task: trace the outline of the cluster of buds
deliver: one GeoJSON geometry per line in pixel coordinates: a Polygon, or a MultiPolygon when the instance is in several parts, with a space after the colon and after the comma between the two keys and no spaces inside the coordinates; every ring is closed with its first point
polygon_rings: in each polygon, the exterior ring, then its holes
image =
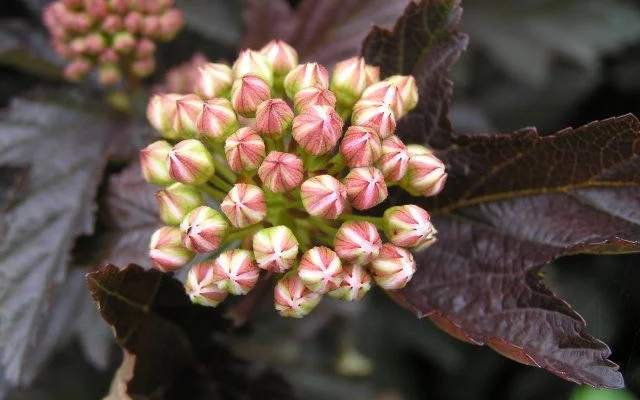
{"type": "Polygon", "coordinates": [[[381,217],[359,214],[386,201],[389,186],[397,185],[416,196],[434,196],[442,190],[447,176],[442,162],[428,149],[419,145],[406,145],[395,134],[396,122],[417,105],[418,93],[413,76],[392,76],[380,81],[378,69],[357,56],[338,63],[330,75],[324,66],[314,63],[299,64],[296,51],[286,43],[274,40],[258,51],[244,50],[232,66],[216,63],[202,65],[192,94],[165,93],[155,95],[148,104],[147,119],[163,138],[141,150],[141,165],[146,181],[165,187],[156,194],[161,217],[167,225],[152,235],[150,256],[156,268],[169,273],[191,262],[197,253],[205,253],[204,260],[192,266],[184,288],[194,303],[215,307],[229,295],[246,295],[262,275],[280,275],[275,288],[275,307],[282,316],[303,317],[317,305],[324,294],[347,301],[360,300],[375,283],[387,291],[403,288],[417,270],[411,251],[424,249],[434,243],[436,233],[427,211],[414,204],[388,208],[381,217]]]}
{"type": "Polygon", "coordinates": [[[156,42],[172,40],[183,25],[183,13],[172,7],[174,0],[57,0],[50,4],[43,13],[43,21],[51,34],[51,45],[58,56],[69,61],[64,71],[65,78],[71,81],[81,80],[96,68],[99,82],[103,85],[114,85],[122,80],[123,75],[143,78],[151,74],[155,69],[156,42]]]}

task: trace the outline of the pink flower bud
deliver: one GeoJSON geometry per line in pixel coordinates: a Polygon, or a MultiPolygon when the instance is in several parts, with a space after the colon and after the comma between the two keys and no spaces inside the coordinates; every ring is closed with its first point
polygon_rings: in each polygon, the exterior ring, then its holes
{"type": "Polygon", "coordinates": [[[304,108],[314,105],[326,106],[334,108],[336,103],[336,97],[333,92],[328,89],[324,89],[313,87],[300,90],[296,94],[294,100],[294,107],[296,114],[301,113],[304,108]]]}
{"type": "Polygon", "coordinates": [[[140,151],[140,162],[142,173],[146,181],[150,183],[163,186],[170,185],[173,181],[170,176],[166,164],[166,159],[172,147],[168,142],[161,140],[150,144],[140,151]]]}
{"type": "Polygon", "coordinates": [[[191,301],[196,304],[204,306],[215,307],[227,297],[228,293],[218,288],[214,279],[214,263],[210,260],[193,265],[188,274],[185,285],[185,290],[191,301]]]}
{"type": "Polygon", "coordinates": [[[208,100],[204,103],[203,110],[196,122],[198,134],[203,138],[210,140],[212,142],[222,142],[232,133],[238,128],[239,124],[234,110],[229,100],[220,98],[208,100]]]}
{"type": "Polygon", "coordinates": [[[306,287],[310,290],[317,293],[326,293],[339,287],[342,280],[342,264],[340,259],[334,251],[324,246],[318,246],[312,248],[303,254],[298,267],[298,275],[306,287]]]}
{"type": "Polygon", "coordinates": [[[67,65],[64,70],[64,77],[68,80],[73,82],[78,81],[85,77],[91,70],[93,66],[90,60],[83,58],[76,58],[67,65]]]}
{"type": "Polygon", "coordinates": [[[86,45],[85,40],[83,37],[79,37],[75,38],[69,42],[69,48],[72,54],[76,56],[81,56],[85,53],[86,49],[86,45]]]}
{"type": "Polygon", "coordinates": [[[174,5],[174,0],[144,0],[142,9],[150,14],[157,14],[162,12],[170,8],[174,5]]]}
{"type": "Polygon", "coordinates": [[[175,94],[157,94],[151,98],[148,104],[146,113],[147,119],[153,128],[160,133],[161,136],[170,139],[175,139],[180,138],[178,134],[172,130],[172,123],[175,117],[176,109],[176,100],[182,96],[175,94]]]}
{"type": "Polygon", "coordinates": [[[301,90],[310,87],[315,87],[323,89],[328,89],[329,85],[329,77],[328,72],[325,67],[317,63],[307,63],[299,65],[290,71],[285,77],[284,84],[285,92],[290,99],[294,99],[296,94],[301,90]]]}
{"type": "Polygon", "coordinates": [[[110,48],[106,48],[99,57],[99,62],[105,64],[114,64],[119,62],[120,61],[120,57],[115,50],[114,50],[110,48]]]}
{"type": "Polygon", "coordinates": [[[154,232],[151,238],[149,248],[149,255],[152,262],[156,268],[163,272],[173,272],[191,261],[196,254],[184,247],[181,241],[179,228],[164,226],[154,232]]]}
{"type": "Polygon", "coordinates": [[[367,74],[369,85],[371,85],[380,81],[380,68],[377,66],[370,65],[366,65],[365,69],[367,74]]]}
{"type": "Polygon", "coordinates": [[[235,295],[243,295],[248,293],[255,285],[259,277],[260,271],[255,262],[250,251],[239,249],[222,252],[214,262],[214,279],[219,289],[224,290],[235,295]]]}
{"type": "Polygon", "coordinates": [[[173,147],[168,156],[167,161],[170,176],[178,182],[190,185],[198,185],[204,183],[214,174],[215,170],[212,156],[205,146],[199,141],[195,139],[190,139],[182,141],[173,147]]]}
{"type": "Polygon", "coordinates": [[[226,139],[225,144],[225,153],[228,165],[235,173],[240,173],[252,171],[259,168],[265,157],[265,144],[261,137],[252,129],[248,127],[245,127],[240,129],[226,139]]]}
{"type": "Polygon", "coordinates": [[[133,61],[131,65],[131,70],[134,75],[141,78],[147,77],[151,75],[154,71],[156,66],[156,62],[154,56],[148,57],[139,58],[133,61]]]}
{"type": "Polygon", "coordinates": [[[341,215],[348,206],[346,196],[346,187],[331,175],[320,175],[308,179],[301,184],[301,194],[303,205],[307,212],[311,215],[329,219],[335,219],[341,215]]]}
{"type": "Polygon", "coordinates": [[[403,189],[415,196],[434,196],[441,192],[444,187],[446,181],[447,175],[445,171],[445,165],[429,150],[423,146],[411,144],[406,147],[409,155],[409,161],[407,173],[400,184],[403,189]]]}
{"type": "Polygon", "coordinates": [[[363,221],[347,221],[342,224],[335,236],[334,248],[339,257],[344,261],[356,264],[364,265],[369,263],[378,256],[382,243],[378,232],[376,226],[369,222],[363,221]]]}
{"type": "Polygon", "coordinates": [[[184,17],[182,11],[177,9],[170,9],[165,12],[159,17],[160,29],[160,39],[164,41],[170,41],[175,37],[182,27],[184,23],[184,17]]]}
{"type": "Polygon", "coordinates": [[[387,290],[395,290],[403,288],[411,279],[416,271],[416,264],[412,255],[408,250],[396,246],[390,243],[386,243],[382,247],[378,256],[371,264],[370,268],[373,274],[374,279],[379,286],[387,290]]]}
{"type": "Polygon", "coordinates": [[[51,39],[50,44],[54,51],[57,56],[63,59],[68,59],[72,57],[73,53],[67,44],[66,44],[62,41],[60,41],[56,39],[51,39]]]}
{"type": "Polygon", "coordinates": [[[212,252],[219,248],[228,231],[228,224],[222,215],[217,211],[207,206],[199,206],[188,213],[184,218],[180,224],[181,238],[185,247],[198,253],[212,252]]]}
{"type": "Polygon", "coordinates": [[[85,13],[78,13],[74,14],[71,20],[71,30],[79,34],[84,34],[88,32],[91,27],[93,23],[93,18],[89,15],[85,13]]]}
{"type": "Polygon", "coordinates": [[[299,250],[298,241],[291,230],[285,226],[274,226],[276,227],[266,228],[256,233],[253,238],[253,252],[259,267],[262,269],[278,273],[282,273],[293,267],[299,250]]]}
{"type": "Polygon", "coordinates": [[[68,9],[76,9],[81,8],[84,4],[83,5],[83,0],[62,0],[62,4],[68,9]]]}
{"type": "Polygon", "coordinates": [[[134,34],[143,31],[143,20],[144,18],[142,14],[136,11],[131,11],[125,16],[124,21],[124,26],[127,32],[134,34]]]}
{"type": "Polygon", "coordinates": [[[147,37],[153,39],[159,39],[162,34],[161,21],[159,16],[153,15],[148,15],[144,17],[142,25],[142,34],[147,37]]]}
{"type": "Polygon", "coordinates": [[[360,97],[366,88],[372,83],[367,72],[365,60],[361,57],[353,57],[336,64],[333,73],[331,77],[330,88],[336,95],[340,103],[347,107],[352,106],[360,97]]]}
{"type": "Polygon", "coordinates": [[[419,96],[415,78],[411,75],[405,76],[399,75],[395,75],[385,79],[385,81],[390,82],[398,88],[403,103],[403,107],[405,114],[415,108],[418,102],[418,96],[419,96]]]}
{"type": "Polygon", "coordinates": [[[343,264],[342,282],[338,288],[328,293],[331,297],[346,301],[352,301],[361,300],[364,296],[371,288],[372,285],[371,278],[363,266],[355,264],[343,264]]]}
{"type": "Polygon", "coordinates": [[[104,33],[112,35],[123,29],[124,24],[122,19],[120,16],[111,14],[113,15],[108,15],[102,20],[101,29],[104,33]]]}
{"type": "Polygon", "coordinates": [[[350,126],[347,130],[340,146],[340,152],[347,165],[352,168],[369,166],[375,163],[380,157],[382,153],[382,146],[381,141],[377,133],[371,128],[356,126],[350,126]]]}
{"type": "Polygon", "coordinates": [[[286,102],[281,99],[270,99],[260,103],[256,111],[256,125],[258,133],[265,137],[276,138],[281,138],[290,130],[294,116],[293,112],[286,102]]]}
{"type": "Polygon", "coordinates": [[[284,317],[301,318],[310,313],[318,304],[322,298],[322,294],[313,292],[306,288],[299,276],[294,272],[290,272],[278,281],[274,291],[275,307],[279,314],[284,317]]]}
{"type": "Polygon", "coordinates": [[[247,74],[234,81],[232,88],[231,101],[237,113],[248,118],[253,118],[257,109],[259,104],[270,98],[271,94],[268,84],[256,75],[247,74]]]}
{"type": "Polygon", "coordinates": [[[258,174],[263,183],[266,188],[275,193],[283,193],[297,188],[302,182],[304,174],[303,163],[301,159],[294,154],[272,151],[266,157],[258,169],[258,174]]]}
{"type": "Polygon", "coordinates": [[[196,136],[198,133],[197,121],[203,111],[204,103],[197,95],[189,94],[180,97],[176,99],[176,111],[173,115],[172,130],[177,133],[180,137],[187,138],[196,136]]]}
{"type": "Polygon", "coordinates": [[[387,237],[394,245],[404,247],[427,247],[436,241],[436,231],[430,221],[430,216],[427,211],[416,205],[406,205],[402,206],[395,206],[386,210],[383,216],[384,222],[384,230],[387,237]]]}
{"type": "MultiPolygon", "coordinates": [[[[109,10],[116,13],[123,14],[127,12],[129,8],[128,0],[108,0],[107,3],[109,10]]],[[[94,1],[96,0],[92,0],[90,1],[94,1]]]]}
{"type": "Polygon", "coordinates": [[[151,40],[142,37],[138,43],[136,50],[136,56],[139,58],[144,58],[153,57],[156,51],[156,47],[155,43],[151,40]]]}
{"type": "Polygon", "coordinates": [[[344,179],[344,183],[347,189],[347,196],[354,208],[358,210],[365,210],[373,207],[383,202],[388,197],[388,191],[385,183],[383,174],[377,168],[371,167],[359,167],[351,170],[344,179]]]}
{"type": "Polygon", "coordinates": [[[247,49],[242,51],[241,51],[232,67],[235,79],[237,80],[247,75],[256,76],[266,83],[268,87],[273,86],[273,70],[265,56],[254,50],[247,49]]]}
{"type": "Polygon", "coordinates": [[[407,172],[409,160],[409,155],[404,144],[397,136],[394,135],[387,138],[382,141],[382,154],[375,165],[383,172],[386,182],[396,182],[401,180],[407,172]]]}
{"type": "Polygon", "coordinates": [[[359,100],[354,107],[351,120],[353,126],[354,125],[369,127],[375,130],[379,135],[382,140],[394,134],[396,127],[396,119],[393,110],[387,105],[385,103],[379,102],[359,100]]]}
{"type": "Polygon", "coordinates": [[[266,201],[264,193],[260,188],[254,185],[240,183],[233,186],[221,204],[221,210],[231,222],[234,227],[241,228],[255,224],[263,220],[266,215],[266,201]]]}
{"type": "Polygon", "coordinates": [[[187,214],[198,207],[204,204],[204,198],[197,188],[179,183],[175,183],[156,193],[156,200],[161,220],[168,225],[179,225],[187,214]]]}
{"type": "Polygon", "coordinates": [[[117,32],[113,37],[113,41],[112,48],[119,53],[124,54],[129,54],[133,52],[136,48],[137,44],[135,37],[130,33],[125,31],[117,32]]]}
{"type": "Polygon", "coordinates": [[[309,106],[293,119],[292,135],[298,144],[309,153],[313,155],[321,155],[330,152],[335,146],[342,135],[343,121],[333,108],[326,106],[309,106]]]}
{"type": "Polygon", "coordinates": [[[96,55],[102,53],[106,48],[107,43],[104,36],[98,32],[94,32],[86,36],[84,42],[85,50],[87,54],[96,55]]]}
{"type": "Polygon", "coordinates": [[[224,96],[230,91],[233,81],[233,73],[230,67],[224,64],[218,63],[207,63],[199,68],[197,78],[195,82],[194,89],[195,93],[204,99],[211,99],[224,96]]]}
{"type": "Polygon", "coordinates": [[[97,74],[98,82],[104,86],[111,86],[116,84],[122,80],[122,74],[119,65],[115,64],[103,64],[98,67],[97,74]]]}
{"type": "Polygon", "coordinates": [[[282,41],[278,40],[272,40],[263,47],[260,52],[265,58],[272,69],[274,77],[282,78],[298,64],[298,55],[294,48],[282,41]]]}
{"type": "Polygon", "coordinates": [[[362,100],[367,100],[384,103],[390,107],[394,112],[395,119],[399,119],[405,115],[404,104],[400,91],[396,85],[388,81],[381,81],[370,86],[364,91],[361,97],[362,100]]]}

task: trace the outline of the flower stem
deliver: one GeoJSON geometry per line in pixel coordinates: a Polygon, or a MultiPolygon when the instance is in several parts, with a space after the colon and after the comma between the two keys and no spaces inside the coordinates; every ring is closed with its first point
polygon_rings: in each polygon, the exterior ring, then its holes
{"type": "Polygon", "coordinates": [[[234,172],[227,166],[225,161],[222,161],[220,156],[214,154],[213,161],[214,159],[215,170],[220,173],[221,176],[230,183],[235,183],[237,178],[234,172]]]}
{"type": "Polygon", "coordinates": [[[251,234],[263,228],[262,224],[255,224],[247,227],[231,230],[224,240],[222,244],[227,244],[232,242],[238,240],[242,239],[251,234]]]}
{"type": "Polygon", "coordinates": [[[203,191],[216,200],[221,201],[226,197],[225,193],[215,188],[208,185],[208,184],[204,184],[197,187],[203,191]]]}
{"type": "Polygon", "coordinates": [[[309,218],[312,225],[312,227],[316,228],[322,232],[332,237],[337,233],[337,228],[333,227],[328,224],[326,220],[318,217],[313,217],[313,216],[309,218]]]}
{"type": "Polygon", "coordinates": [[[212,175],[209,179],[210,182],[220,189],[227,192],[231,190],[232,189],[232,185],[219,177],[215,175],[212,175]]]}
{"type": "Polygon", "coordinates": [[[378,217],[366,216],[350,214],[343,214],[338,218],[342,221],[364,221],[369,222],[376,226],[379,229],[384,229],[384,221],[382,217],[378,217]]]}
{"type": "Polygon", "coordinates": [[[340,172],[345,166],[346,165],[344,160],[341,154],[338,152],[329,162],[329,163],[334,165],[329,169],[328,174],[330,175],[334,175],[340,172]]]}

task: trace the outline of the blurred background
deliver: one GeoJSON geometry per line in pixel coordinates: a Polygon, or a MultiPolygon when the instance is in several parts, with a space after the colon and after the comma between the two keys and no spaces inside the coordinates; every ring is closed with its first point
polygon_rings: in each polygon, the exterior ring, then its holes
{"type": "MultiPolygon", "coordinates": [[[[613,361],[620,365],[628,386],[628,391],[600,392],[578,387],[547,372],[512,362],[487,348],[462,343],[446,335],[428,321],[419,321],[379,291],[359,304],[325,303],[309,317],[299,322],[272,318],[273,313],[257,313],[252,323],[240,332],[232,345],[240,356],[274,365],[296,387],[301,399],[406,400],[431,399],[516,399],[573,400],[640,399],[640,255],[617,256],[574,256],[544,268],[544,279],[588,321],[588,331],[611,346],[613,361]]],[[[453,72],[456,99],[451,113],[456,133],[508,132],[526,126],[536,126],[544,134],[611,116],[640,111],[640,0],[486,0],[464,2],[463,30],[470,35],[470,46],[453,72]]],[[[242,2],[225,0],[185,0],[177,2],[188,5],[187,26],[176,41],[162,46],[156,80],[177,61],[186,61],[198,50],[212,60],[233,58],[242,36],[242,2]]],[[[106,359],[89,361],[78,342],[71,340],[54,356],[29,388],[10,390],[9,400],[99,399],[106,393],[121,356],[115,345],[106,348],[106,359]]],[[[5,107],[11,97],[37,87],[43,80],[25,70],[22,58],[0,66],[0,105],[5,107]]],[[[25,18],[39,26],[39,13],[46,0],[0,0],[0,18],[25,18]]],[[[22,38],[48,52],[45,37],[22,38]]],[[[0,49],[16,37],[0,36],[0,49]]],[[[52,77],[48,85],[64,85],[52,77]]]]}

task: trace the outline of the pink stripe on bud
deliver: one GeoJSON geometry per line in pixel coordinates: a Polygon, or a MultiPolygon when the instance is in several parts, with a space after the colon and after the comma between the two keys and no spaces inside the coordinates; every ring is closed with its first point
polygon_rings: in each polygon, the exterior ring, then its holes
{"type": "Polygon", "coordinates": [[[416,205],[405,205],[392,207],[386,210],[383,217],[385,226],[385,235],[394,245],[404,247],[419,247],[424,248],[429,246],[436,241],[436,231],[430,221],[430,216],[427,211],[416,205]]]}
{"type": "Polygon", "coordinates": [[[274,291],[275,308],[281,316],[285,317],[300,318],[305,316],[311,312],[318,304],[322,298],[322,294],[313,292],[306,288],[298,275],[291,271],[278,281],[274,291]]]}
{"type": "Polygon", "coordinates": [[[378,256],[382,243],[378,232],[376,226],[369,222],[363,221],[346,221],[339,229],[335,236],[334,248],[339,257],[345,261],[356,264],[366,265],[378,256]]]}
{"type": "Polygon", "coordinates": [[[182,183],[190,185],[197,185],[205,183],[214,173],[215,169],[212,156],[203,144],[199,141],[195,139],[189,139],[180,142],[170,151],[167,159],[169,174],[175,180],[182,183]]]}
{"type": "Polygon", "coordinates": [[[294,109],[297,114],[301,113],[306,107],[314,105],[326,106],[334,108],[336,103],[336,97],[334,93],[328,89],[317,88],[315,87],[311,87],[300,90],[296,94],[294,100],[294,109]]]}
{"type": "Polygon", "coordinates": [[[344,179],[344,183],[347,189],[347,196],[354,208],[358,210],[365,210],[373,207],[383,202],[388,197],[388,190],[382,172],[376,168],[372,167],[359,167],[351,170],[344,179]]]}
{"type": "Polygon", "coordinates": [[[343,121],[332,107],[315,105],[307,107],[298,115],[293,120],[292,136],[300,146],[312,155],[321,155],[330,152],[335,146],[342,135],[343,121]]]}
{"type": "Polygon", "coordinates": [[[343,264],[342,282],[338,288],[328,293],[331,297],[346,301],[354,301],[361,300],[364,296],[372,287],[372,280],[364,267],[356,264],[343,264]]]}
{"type": "Polygon", "coordinates": [[[180,236],[180,232],[178,228],[165,226],[155,231],[151,237],[149,248],[149,255],[152,262],[157,269],[163,272],[172,272],[180,268],[189,262],[194,258],[195,253],[189,250],[183,246],[180,236]]]}
{"type": "Polygon", "coordinates": [[[214,143],[223,141],[231,134],[238,129],[239,123],[232,105],[229,100],[220,98],[208,100],[204,103],[203,109],[196,122],[196,126],[198,133],[201,138],[209,140],[214,143]]]}
{"type": "Polygon", "coordinates": [[[328,72],[325,67],[317,63],[306,63],[299,65],[290,71],[286,76],[284,80],[284,88],[287,95],[290,99],[294,99],[296,94],[301,90],[310,87],[315,87],[323,89],[328,89],[329,85],[329,77],[328,72]]]}
{"type": "Polygon", "coordinates": [[[348,206],[346,196],[346,187],[331,175],[321,175],[307,179],[301,186],[301,194],[303,205],[307,212],[311,215],[329,219],[335,219],[341,215],[348,206]]]}
{"type": "Polygon", "coordinates": [[[258,174],[265,187],[275,193],[283,193],[295,189],[302,183],[304,172],[302,160],[294,154],[272,151],[266,157],[258,169],[258,174]]]}
{"type": "Polygon", "coordinates": [[[232,68],[234,76],[236,80],[247,75],[251,75],[256,76],[266,83],[268,87],[273,86],[273,70],[265,56],[254,50],[247,49],[240,52],[232,68]]]}
{"type": "Polygon", "coordinates": [[[140,151],[139,155],[141,168],[143,176],[147,182],[162,186],[170,185],[173,181],[169,174],[166,163],[169,152],[172,148],[171,144],[162,140],[150,144],[140,151]]]}
{"type": "Polygon", "coordinates": [[[196,94],[205,99],[211,99],[224,96],[229,93],[233,82],[233,73],[230,67],[224,64],[218,63],[207,63],[199,68],[194,90],[196,94]]]}
{"type": "Polygon", "coordinates": [[[342,280],[342,264],[337,254],[329,248],[322,246],[318,246],[309,250],[302,255],[298,269],[298,275],[306,287],[310,290],[317,293],[326,293],[339,287],[342,280]]]}
{"type": "Polygon", "coordinates": [[[268,43],[259,51],[264,56],[268,63],[272,67],[273,73],[275,78],[282,78],[298,64],[298,55],[295,49],[283,41],[277,40],[273,40],[268,43]]]}
{"type": "Polygon", "coordinates": [[[353,57],[337,63],[331,77],[330,88],[337,96],[341,105],[348,107],[352,106],[360,97],[366,88],[373,83],[371,80],[372,77],[367,73],[367,67],[364,59],[360,57],[353,57]]]}
{"type": "Polygon", "coordinates": [[[411,194],[415,196],[434,196],[440,193],[443,189],[446,182],[447,176],[443,162],[436,157],[432,152],[423,146],[414,144],[406,146],[409,156],[408,170],[400,184],[402,188],[406,190],[411,194]]]}
{"type": "Polygon", "coordinates": [[[222,252],[215,261],[214,266],[214,279],[219,289],[224,290],[235,295],[243,295],[248,293],[255,285],[259,277],[259,269],[254,261],[250,251],[239,249],[222,252]]]}
{"type": "Polygon", "coordinates": [[[379,256],[371,264],[370,268],[377,284],[384,289],[389,290],[395,290],[403,288],[411,279],[416,271],[416,264],[411,253],[407,250],[389,243],[382,245],[379,256]]]}
{"type": "Polygon", "coordinates": [[[187,214],[180,225],[181,235],[182,241],[185,247],[198,253],[203,253],[215,251],[219,247],[226,236],[228,229],[228,224],[222,215],[217,211],[207,206],[201,206],[196,208],[187,214]]]}
{"type": "Polygon", "coordinates": [[[263,136],[273,138],[281,138],[290,130],[294,116],[293,112],[286,102],[281,99],[270,99],[260,103],[256,111],[256,123],[257,131],[263,136]]]}
{"type": "Polygon", "coordinates": [[[292,231],[285,226],[277,226],[264,229],[256,233],[253,238],[253,251],[259,268],[278,273],[282,273],[293,267],[299,250],[298,242],[292,231]]]}
{"type": "Polygon", "coordinates": [[[348,167],[355,168],[369,166],[375,163],[380,157],[382,153],[382,146],[381,141],[377,133],[371,128],[356,126],[350,126],[347,130],[340,146],[340,152],[348,167]]]}
{"type": "Polygon", "coordinates": [[[214,279],[214,263],[209,260],[193,265],[188,274],[185,285],[185,290],[191,301],[196,304],[204,306],[215,307],[225,299],[229,293],[218,288],[214,279]]]}
{"type": "Polygon", "coordinates": [[[187,214],[194,209],[204,204],[204,198],[197,188],[179,183],[175,183],[156,193],[156,201],[160,217],[163,222],[169,225],[179,225],[187,214]]]}
{"type": "Polygon", "coordinates": [[[159,39],[165,41],[170,41],[175,37],[182,27],[184,23],[184,17],[182,11],[177,9],[169,9],[162,14],[159,18],[159,23],[160,27],[159,32],[159,39]]]}
{"type": "Polygon", "coordinates": [[[160,133],[161,136],[170,139],[176,139],[180,136],[172,130],[172,126],[176,111],[176,100],[182,96],[175,94],[159,94],[153,96],[148,103],[146,113],[147,119],[153,128],[160,133]]]}
{"type": "Polygon", "coordinates": [[[352,125],[355,125],[369,127],[375,130],[379,135],[382,140],[394,134],[396,127],[396,118],[392,109],[386,103],[367,100],[359,100],[354,107],[351,119],[352,125]]]}
{"type": "Polygon", "coordinates": [[[396,182],[401,180],[405,175],[408,169],[409,155],[403,142],[395,135],[387,138],[382,141],[382,154],[376,163],[376,165],[382,172],[387,182],[396,182]]]}
{"type": "Polygon", "coordinates": [[[197,124],[198,119],[203,111],[204,103],[198,96],[191,94],[177,98],[176,103],[176,111],[172,123],[172,130],[184,138],[187,138],[196,136],[198,131],[197,124]]]}
{"type": "Polygon", "coordinates": [[[254,117],[259,104],[270,98],[271,94],[269,85],[259,77],[251,74],[247,74],[238,79],[235,80],[232,87],[231,101],[237,113],[245,117],[250,118],[254,117]]]}
{"type": "Polygon", "coordinates": [[[362,95],[361,99],[377,102],[381,102],[389,106],[394,112],[395,119],[399,119],[406,114],[405,113],[403,100],[400,91],[396,85],[385,80],[374,84],[368,87],[367,88],[362,95]]]}
{"type": "Polygon", "coordinates": [[[241,228],[255,224],[263,220],[266,215],[266,201],[264,193],[260,188],[254,185],[240,183],[233,186],[221,204],[221,210],[231,222],[234,227],[241,228]]]}
{"type": "Polygon", "coordinates": [[[230,168],[237,173],[241,173],[256,170],[261,164],[265,157],[265,144],[261,137],[252,129],[248,127],[243,127],[230,136],[225,142],[225,150],[227,162],[230,168]]]}
{"type": "Polygon", "coordinates": [[[410,75],[406,76],[400,75],[396,75],[388,77],[384,81],[390,82],[398,88],[403,104],[405,114],[415,108],[418,102],[418,90],[415,78],[410,75]]]}

